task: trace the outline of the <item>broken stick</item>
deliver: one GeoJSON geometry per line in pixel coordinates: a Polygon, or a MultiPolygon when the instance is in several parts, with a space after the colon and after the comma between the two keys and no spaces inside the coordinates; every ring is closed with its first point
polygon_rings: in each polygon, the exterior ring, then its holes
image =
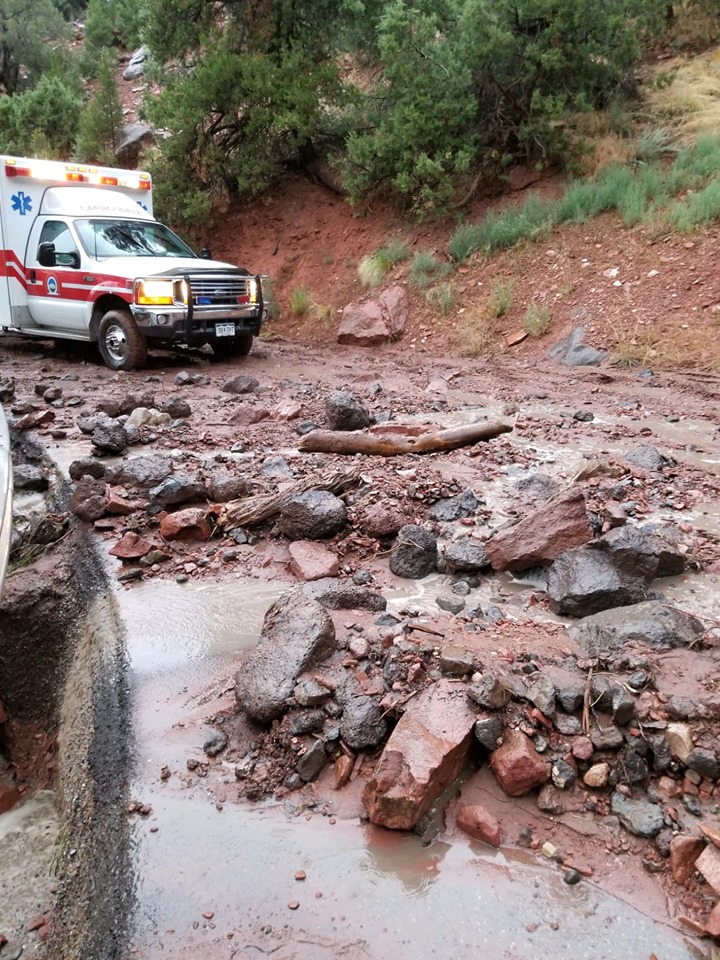
{"type": "Polygon", "coordinates": [[[512,425],[499,422],[488,422],[431,432],[418,436],[382,436],[364,432],[351,432],[314,430],[302,438],[297,448],[304,452],[317,452],[353,455],[358,453],[368,455],[391,456],[414,453],[427,453],[445,451],[491,439],[512,430],[512,425]]]}
{"type": "Polygon", "coordinates": [[[262,524],[280,513],[283,505],[288,499],[297,494],[313,490],[323,490],[338,494],[357,484],[360,479],[359,470],[334,470],[324,474],[308,476],[277,493],[265,494],[227,502],[217,524],[224,529],[232,529],[236,527],[248,527],[262,524]]]}

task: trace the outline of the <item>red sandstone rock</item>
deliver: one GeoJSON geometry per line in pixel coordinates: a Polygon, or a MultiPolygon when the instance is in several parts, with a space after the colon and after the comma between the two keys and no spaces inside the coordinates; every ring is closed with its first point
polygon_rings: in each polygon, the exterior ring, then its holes
{"type": "MultiPolygon", "coordinates": [[[[720,848],[720,829],[709,824],[701,824],[700,827],[701,832],[715,845],[713,846],[720,848]]],[[[0,709],[1,711],[1,704],[0,709]]]]}
{"type": "Polygon", "coordinates": [[[493,814],[482,805],[466,805],[459,809],[457,817],[458,826],[466,833],[479,840],[495,847],[499,847],[501,840],[501,835],[499,822],[493,814]]]}
{"type": "Polygon", "coordinates": [[[720,851],[713,845],[708,845],[695,862],[695,868],[701,873],[708,883],[716,892],[720,893],[720,851]]]}
{"type": "Polygon", "coordinates": [[[20,792],[17,786],[13,785],[4,785],[0,784],[0,815],[11,809],[20,799],[20,792]]]}
{"type": "Polygon", "coordinates": [[[584,495],[580,489],[571,488],[544,503],[518,523],[493,535],[485,544],[486,552],[494,570],[520,570],[549,563],[569,549],[583,545],[592,539],[592,529],[587,516],[584,495]]]}
{"type": "Polygon", "coordinates": [[[294,541],[289,545],[288,550],[290,557],[290,570],[299,579],[305,581],[312,581],[324,578],[337,576],[340,570],[340,565],[337,556],[328,550],[320,543],[308,541],[294,541]]]}
{"type": "Polygon", "coordinates": [[[109,551],[110,555],[114,556],[122,560],[137,560],[149,553],[152,548],[152,544],[134,532],[129,532],[122,537],[120,541],[109,551]]]}
{"type": "Polygon", "coordinates": [[[333,769],[335,784],[335,789],[340,789],[348,782],[354,766],[354,761],[346,755],[342,755],[335,761],[333,769]]]}
{"type": "Polygon", "coordinates": [[[243,405],[231,415],[228,422],[237,425],[250,425],[267,420],[270,416],[270,412],[267,408],[260,406],[247,406],[243,405]]]}
{"type": "Polygon", "coordinates": [[[505,740],[501,747],[492,753],[490,764],[501,787],[506,794],[513,797],[522,796],[547,781],[551,771],[550,764],[538,754],[529,738],[519,730],[509,729],[505,733],[505,740]]]}
{"type": "Polygon", "coordinates": [[[209,522],[206,509],[197,507],[182,510],[164,517],[160,526],[160,535],[167,540],[208,540],[213,532],[209,522]]]}
{"type": "Polygon", "coordinates": [[[283,398],[271,412],[270,417],[273,421],[287,421],[296,419],[302,414],[302,405],[298,402],[292,400],[288,398],[283,398]]]}
{"type": "Polygon", "coordinates": [[[673,837],[670,843],[670,865],[673,878],[678,885],[685,885],[694,873],[696,861],[705,847],[705,843],[701,838],[685,835],[673,837]]]}
{"type": "Polygon", "coordinates": [[[119,495],[118,488],[107,487],[105,494],[105,510],[109,515],[124,516],[129,515],[140,508],[140,504],[119,495]]]}
{"type": "Polygon", "coordinates": [[[715,905],[708,918],[705,925],[705,931],[714,937],[719,938],[720,936],[720,903],[715,905]]]}
{"type": "Polygon", "coordinates": [[[397,338],[402,334],[407,318],[407,294],[404,287],[397,286],[386,289],[379,298],[364,303],[354,302],[344,308],[337,336],[338,343],[362,346],[375,346],[397,338]]]}
{"type": "Polygon", "coordinates": [[[395,728],[364,791],[363,802],[373,823],[392,829],[412,829],[463,767],[469,754],[476,715],[469,705],[464,686],[442,679],[424,692],[408,709],[395,728]]]}

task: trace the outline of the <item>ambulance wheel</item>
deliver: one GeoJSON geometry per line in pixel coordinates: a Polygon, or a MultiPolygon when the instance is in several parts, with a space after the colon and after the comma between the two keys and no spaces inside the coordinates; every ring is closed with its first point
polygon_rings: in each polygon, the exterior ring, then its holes
{"type": "Polygon", "coordinates": [[[113,310],[105,314],[100,323],[98,341],[99,351],[107,366],[115,370],[131,370],[145,367],[147,359],[147,345],[139,331],[131,314],[123,310],[113,310]]]}

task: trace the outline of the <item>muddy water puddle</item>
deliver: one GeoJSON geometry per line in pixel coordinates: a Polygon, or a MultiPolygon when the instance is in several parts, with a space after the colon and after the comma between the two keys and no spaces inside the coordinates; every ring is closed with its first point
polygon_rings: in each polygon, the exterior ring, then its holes
{"type": "Polygon", "coordinates": [[[201,754],[209,716],[232,703],[231,678],[242,650],[255,640],[266,608],[284,585],[231,580],[211,585],[141,584],[117,595],[126,626],[130,676],[134,693],[133,722],[137,759],[132,788],[133,797],[152,806],[152,816],[134,821],[134,857],[137,896],[132,939],[134,954],[144,958],[250,958],[271,956],[277,960],[328,958],[363,960],[488,957],[511,960],[566,957],[601,960],[622,955],[643,960],[654,952],[665,960],[687,960],[691,955],[681,935],[588,883],[567,887],[557,872],[537,864],[527,864],[463,838],[450,844],[441,837],[425,847],[418,837],[374,829],[344,815],[339,794],[337,817],[308,812],[292,794],[285,806],[269,804],[258,808],[233,803],[233,772],[229,764],[214,778],[187,783],[185,760],[201,754]],[[165,782],[158,773],[164,763],[174,772],[165,782]],[[304,882],[294,879],[298,869],[307,873],[304,882]]]}

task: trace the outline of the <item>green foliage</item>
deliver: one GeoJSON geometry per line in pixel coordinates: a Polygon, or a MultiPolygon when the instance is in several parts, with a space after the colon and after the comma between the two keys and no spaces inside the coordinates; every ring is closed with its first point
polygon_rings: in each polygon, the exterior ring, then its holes
{"type": "Polygon", "coordinates": [[[49,42],[67,37],[68,30],[61,14],[50,0],[0,0],[0,92],[12,95],[37,83],[52,59],[52,48],[49,42]]]}
{"type": "Polygon", "coordinates": [[[113,164],[116,150],[121,141],[124,128],[122,106],[116,84],[114,71],[115,63],[114,55],[109,51],[104,51],[100,57],[97,76],[98,88],[80,117],[78,134],[75,151],[78,159],[85,162],[104,163],[113,164]]]}
{"type": "MultiPolygon", "coordinates": [[[[138,43],[141,26],[140,21],[142,5],[130,0],[88,0],[87,10],[85,18],[85,38],[86,42],[85,61],[90,69],[99,51],[121,44],[131,48],[138,43]]],[[[95,73],[92,68],[89,73],[95,73]]]]}
{"type": "Polygon", "coordinates": [[[531,303],[526,312],[523,322],[523,328],[531,337],[536,338],[541,336],[548,331],[551,324],[551,313],[549,307],[545,304],[539,305],[535,303],[531,303]]]}
{"type": "Polygon", "coordinates": [[[533,156],[543,163],[562,155],[567,147],[556,123],[567,110],[580,111],[605,104],[627,83],[641,48],[641,30],[651,24],[658,0],[607,0],[602,5],[592,0],[528,0],[520,6],[515,0],[395,0],[387,4],[378,26],[378,50],[383,69],[377,87],[368,94],[358,111],[357,132],[349,135],[344,177],[353,200],[382,185],[404,198],[418,216],[446,208],[460,197],[458,188],[474,171],[498,171],[514,155],[533,156]]]}
{"type": "Polygon", "coordinates": [[[441,262],[429,252],[423,250],[414,257],[409,269],[409,281],[412,287],[418,290],[424,290],[447,275],[450,271],[450,265],[441,262]]]}
{"type": "Polygon", "coordinates": [[[720,218],[720,179],[715,177],[704,188],[673,204],[667,212],[666,219],[671,226],[682,232],[689,232],[701,226],[706,226],[720,218]]]}
{"type": "Polygon", "coordinates": [[[498,319],[505,314],[509,308],[512,301],[512,296],[514,288],[514,281],[511,279],[504,280],[500,279],[495,281],[492,286],[489,304],[489,309],[492,316],[498,319]]]}
{"type": "Polygon", "coordinates": [[[10,154],[55,158],[65,158],[69,156],[73,144],[82,107],[82,97],[80,85],[53,74],[48,74],[42,77],[35,88],[12,96],[0,97],[0,134],[3,150],[10,154]]]}
{"type": "Polygon", "coordinates": [[[292,289],[290,297],[290,309],[293,314],[297,316],[302,316],[306,314],[310,308],[312,303],[309,291],[304,287],[292,289]]]}

